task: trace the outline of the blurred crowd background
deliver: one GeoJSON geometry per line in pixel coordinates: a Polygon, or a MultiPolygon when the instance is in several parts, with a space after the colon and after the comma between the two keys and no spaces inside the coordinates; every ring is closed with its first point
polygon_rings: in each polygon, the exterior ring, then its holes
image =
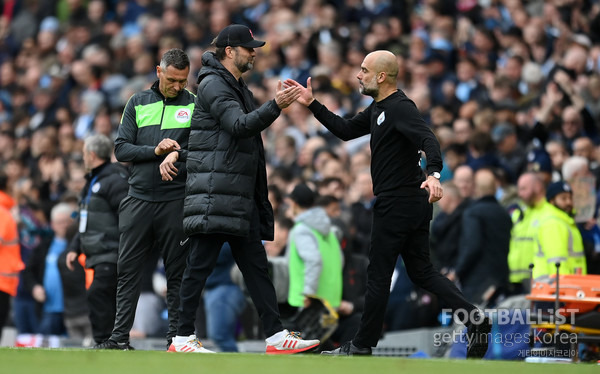
{"type": "MultiPolygon", "coordinates": [[[[585,160],[585,178],[600,178],[600,1],[590,0],[345,0],[43,0],[0,0],[0,166],[6,177],[6,192],[18,202],[14,212],[19,224],[23,261],[45,235],[52,235],[50,211],[59,202],[71,203],[74,210],[86,177],[82,157],[82,141],[91,134],[102,133],[114,139],[125,103],[133,93],[148,88],[156,79],[156,67],[164,50],[176,47],[186,50],[192,63],[187,88],[194,92],[202,55],[222,28],[234,22],[250,26],[256,38],[268,43],[257,51],[255,68],[244,77],[259,104],[273,98],[278,80],[292,78],[304,84],[310,75],[316,97],[335,113],[349,118],[370,104],[371,98],[359,94],[356,76],[366,53],[382,48],[396,53],[399,66],[398,85],[414,102],[440,141],[445,163],[441,181],[453,184],[444,200],[473,198],[473,171],[491,167],[497,179],[495,196],[506,208],[517,201],[516,182],[526,169],[544,173],[547,182],[562,180],[569,159],[585,160]]],[[[264,134],[271,198],[277,216],[275,241],[265,243],[269,256],[280,256],[285,250],[286,233],[293,224],[285,216],[285,197],[299,180],[309,182],[319,193],[318,205],[324,206],[343,232],[342,248],[348,253],[367,256],[373,195],[369,169],[370,157],[368,137],[341,143],[314,119],[306,108],[296,104],[289,107],[264,134]]],[[[599,273],[600,235],[589,234],[586,241],[589,273],[599,273]]],[[[427,294],[410,288],[393,297],[412,301],[407,313],[435,302],[427,294]]],[[[580,223],[594,233],[597,187],[574,205],[593,209],[580,223]]],[[[417,327],[418,319],[402,318],[398,311],[387,324],[389,329],[417,327]]]]}

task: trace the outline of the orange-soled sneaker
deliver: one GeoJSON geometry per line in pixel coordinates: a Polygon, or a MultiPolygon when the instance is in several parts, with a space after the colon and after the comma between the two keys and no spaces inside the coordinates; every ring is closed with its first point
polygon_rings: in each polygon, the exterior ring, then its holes
{"type": "Polygon", "coordinates": [[[295,332],[289,332],[288,330],[284,330],[285,335],[282,339],[275,343],[271,344],[267,343],[266,350],[266,354],[292,354],[304,352],[315,348],[320,344],[320,340],[305,340],[301,338],[299,333],[295,332]]]}
{"type": "Polygon", "coordinates": [[[199,353],[216,353],[203,347],[203,346],[199,339],[197,339],[196,335],[191,335],[186,337],[184,336],[177,336],[173,338],[172,342],[167,351],[170,352],[199,353]]]}

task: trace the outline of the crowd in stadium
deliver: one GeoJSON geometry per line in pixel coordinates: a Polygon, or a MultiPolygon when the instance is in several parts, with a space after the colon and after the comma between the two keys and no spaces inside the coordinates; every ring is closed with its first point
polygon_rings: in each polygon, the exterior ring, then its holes
{"type": "MultiPolygon", "coordinates": [[[[8,207],[17,223],[22,262],[28,267],[35,248],[58,233],[65,238],[86,181],[82,144],[90,135],[103,134],[114,140],[126,103],[133,94],[150,87],[156,79],[156,68],[165,50],[182,48],[192,62],[186,88],[195,94],[202,56],[220,30],[233,23],[247,25],[255,37],[268,43],[258,50],[254,69],[243,77],[259,105],[273,98],[278,82],[293,79],[305,85],[310,76],[315,97],[335,114],[348,118],[367,107],[372,99],[359,93],[357,75],[365,55],[378,49],[394,52],[400,68],[396,84],[414,103],[437,137],[445,163],[441,175],[445,198],[435,205],[431,233],[431,254],[436,267],[460,287],[471,303],[493,306],[507,296],[524,293],[531,273],[516,274],[529,268],[511,255],[518,235],[528,236],[527,229],[515,232],[524,212],[566,191],[573,199],[568,215],[573,212],[582,247],[567,254],[585,258],[583,265],[563,266],[561,272],[600,274],[600,228],[596,224],[600,187],[600,2],[592,0],[225,0],[2,0],[0,10],[0,189],[14,204],[8,207]],[[512,229],[499,224],[499,216],[477,216],[471,206],[492,196],[512,220],[512,229]],[[492,231],[502,239],[490,243],[480,234],[492,231]],[[557,187],[556,182],[568,182],[567,187],[557,187]]],[[[338,231],[344,256],[362,264],[369,250],[373,196],[368,136],[343,143],[321,125],[304,105],[291,104],[262,135],[266,153],[269,197],[275,213],[275,241],[263,243],[270,258],[285,257],[288,231],[295,225],[286,215],[287,197],[298,183],[304,182],[317,193],[315,204],[324,207],[338,231]]],[[[440,304],[426,291],[413,287],[399,262],[386,317],[386,331],[436,325],[440,304]]],[[[157,280],[163,271],[155,256],[151,257],[143,287],[142,310],[132,336],[163,336],[166,328],[164,289],[157,280]]],[[[38,334],[39,300],[21,280],[8,320],[21,334],[38,334]]],[[[65,290],[63,305],[53,306],[65,320],[82,315],[65,290]]],[[[65,337],[65,328],[55,330],[65,337]]]]}

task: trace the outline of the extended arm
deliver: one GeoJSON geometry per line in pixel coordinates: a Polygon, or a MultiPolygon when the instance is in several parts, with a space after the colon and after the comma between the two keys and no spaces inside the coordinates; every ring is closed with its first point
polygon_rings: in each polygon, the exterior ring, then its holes
{"type": "Polygon", "coordinates": [[[360,112],[350,120],[346,120],[330,111],[313,97],[311,82],[311,78],[307,79],[307,87],[303,87],[300,83],[290,79],[285,81],[285,85],[287,86],[300,88],[301,93],[297,101],[301,104],[307,106],[310,111],[314,114],[315,118],[337,137],[343,140],[351,140],[370,133],[370,119],[367,111],[360,112]]]}
{"type": "Polygon", "coordinates": [[[268,101],[258,108],[247,113],[241,105],[240,101],[235,92],[225,85],[216,77],[203,79],[200,85],[198,92],[203,98],[204,105],[208,105],[211,116],[217,120],[222,128],[234,137],[241,138],[248,138],[253,137],[272,124],[281,112],[281,108],[287,107],[299,94],[299,90],[295,88],[287,88],[281,91],[281,84],[279,84],[275,99],[268,101]]]}

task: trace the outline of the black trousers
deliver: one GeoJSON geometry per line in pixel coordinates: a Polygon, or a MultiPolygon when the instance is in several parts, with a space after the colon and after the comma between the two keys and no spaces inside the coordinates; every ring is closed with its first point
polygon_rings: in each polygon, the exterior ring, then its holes
{"type": "Polygon", "coordinates": [[[390,291],[391,279],[398,255],[401,255],[410,278],[413,283],[436,295],[450,307],[454,309],[462,308],[469,312],[477,307],[468,302],[454,284],[432,266],[429,254],[429,227],[432,214],[432,206],[428,203],[426,195],[401,197],[379,196],[375,203],[373,213],[373,222],[367,274],[367,289],[365,299],[365,307],[359,329],[353,340],[355,345],[361,347],[375,347],[381,335],[390,291]]]}
{"type": "Polygon", "coordinates": [[[120,236],[118,266],[118,279],[116,303],[116,317],[111,339],[117,342],[128,342],[141,289],[141,279],[146,258],[151,251],[155,242],[157,242],[163,257],[167,282],[167,304],[169,323],[169,329],[166,336],[168,341],[175,336],[177,327],[179,300],[179,291],[183,272],[185,268],[185,260],[189,251],[189,242],[183,231],[183,199],[164,202],[150,202],[127,196],[120,204],[119,221],[120,236]]]}
{"type": "Polygon", "coordinates": [[[117,265],[110,263],[99,263],[94,268],[94,278],[87,292],[87,299],[89,310],[89,316],[92,327],[92,331],[93,337],[96,343],[100,343],[110,338],[114,326],[116,311],[117,269],[117,265]]]}
{"type": "Polygon", "coordinates": [[[0,340],[2,335],[2,330],[6,322],[10,309],[10,300],[11,296],[7,293],[0,291],[0,340]]]}
{"type": "Polygon", "coordinates": [[[190,236],[190,251],[180,290],[179,323],[176,335],[187,336],[194,334],[194,321],[206,280],[214,268],[221,248],[225,242],[229,243],[234,258],[244,278],[248,290],[263,324],[263,328],[267,337],[283,330],[279,315],[275,290],[268,274],[268,263],[266,253],[260,238],[259,217],[256,207],[253,212],[253,218],[248,237],[243,237],[220,234],[202,234],[190,236]]]}

